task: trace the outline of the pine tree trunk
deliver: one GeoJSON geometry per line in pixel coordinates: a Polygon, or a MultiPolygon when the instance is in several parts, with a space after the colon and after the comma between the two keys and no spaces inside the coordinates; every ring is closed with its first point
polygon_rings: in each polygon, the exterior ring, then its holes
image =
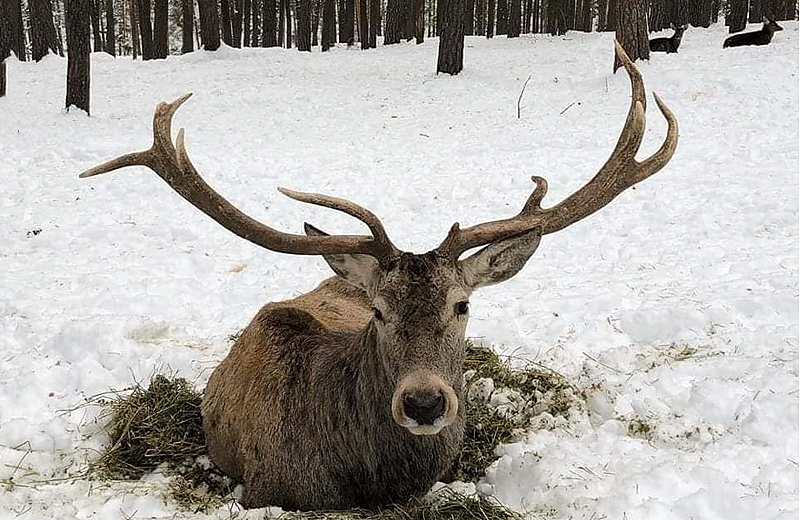
{"type": "MultiPolygon", "coordinates": [[[[643,60],[649,60],[649,43],[646,13],[646,0],[618,0],[616,19],[616,38],[632,61],[643,60]]],[[[614,66],[614,73],[622,65],[617,58],[615,53],[614,66]]]]}
{"type": "Polygon", "coordinates": [[[507,28],[507,33],[509,38],[518,37],[520,36],[521,24],[520,0],[509,0],[508,7],[509,6],[507,28]]]}
{"type": "Polygon", "coordinates": [[[14,53],[19,61],[27,61],[26,46],[26,41],[22,13],[22,9],[20,0],[2,0],[2,4],[4,8],[4,16],[7,16],[8,24],[8,43],[9,47],[14,53]]]}
{"type": "Polygon", "coordinates": [[[253,47],[260,47],[265,35],[262,34],[263,26],[263,19],[262,21],[263,12],[269,0],[263,0],[263,4],[259,3],[262,0],[252,0],[251,9],[252,7],[252,18],[251,45],[253,47]]]}
{"type": "Polygon", "coordinates": [[[320,15],[321,17],[321,0],[314,0],[313,4],[311,26],[311,44],[312,48],[315,46],[319,45],[318,38],[320,15]]]}
{"type": "Polygon", "coordinates": [[[486,4],[485,0],[476,0],[475,3],[474,20],[475,18],[473,34],[481,36],[485,36],[485,8],[486,4]]]}
{"type": "Polygon", "coordinates": [[[729,0],[729,11],[726,17],[726,23],[729,27],[729,33],[735,33],[744,30],[746,26],[748,6],[747,0],[729,0]]]}
{"type": "Polygon", "coordinates": [[[525,12],[523,20],[523,34],[530,34],[532,31],[532,24],[534,4],[533,0],[525,0],[525,12]]]}
{"type": "Polygon", "coordinates": [[[194,49],[193,44],[194,21],[193,10],[193,0],[182,0],[182,54],[193,52],[194,49]]]}
{"type": "Polygon", "coordinates": [[[60,0],[55,0],[55,27],[57,38],[58,52],[59,56],[64,56],[63,38],[61,29],[62,25],[62,22],[60,0]]]}
{"type": "Polygon", "coordinates": [[[750,0],[749,13],[749,23],[758,23],[762,21],[763,13],[763,7],[762,0],[750,0]]]}
{"type": "Polygon", "coordinates": [[[464,13],[463,0],[439,0],[442,4],[442,16],[441,35],[439,43],[437,73],[441,72],[453,75],[460,73],[463,68],[464,28],[464,13]]]}
{"type": "Polygon", "coordinates": [[[275,0],[263,0],[262,19],[262,47],[274,47],[279,45],[276,34],[276,22],[277,24],[276,13],[277,5],[275,0]]]}
{"type": "Polygon", "coordinates": [[[98,0],[90,0],[91,8],[90,15],[91,25],[93,33],[93,52],[99,52],[103,50],[103,45],[100,28],[99,19],[99,15],[98,0]]]}
{"type": "MultiPolygon", "coordinates": [[[[153,35],[150,17],[150,0],[137,0],[138,16],[140,31],[140,35],[142,51],[142,60],[148,60],[153,59],[154,55],[153,43],[153,35]]],[[[214,0],[206,0],[212,2],[214,0]]]]}
{"type": "Polygon", "coordinates": [[[384,45],[398,44],[401,39],[401,27],[403,8],[402,4],[404,0],[387,0],[386,11],[386,26],[384,38],[384,45]]]}
{"type": "Polygon", "coordinates": [[[344,14],[344,29],[341,33],[346,44],[353,45],[355,41],[355,0],[344,0],[345,9],[344,14]]]}
{"type": "Polygon", "coordinates": [[[285,0],[286,16],[286,48],[292,48],[292,36],[293,30],[291,0],[285,0]]]}
{"type": "Polygon", "coordinates": [[[138,18],[136,0],[130,0],[130,20],[131,28],[132,50],[134,61],[141,53],[141,48],[138,18]]]}
{"type": "Polygon", "coordinates": [[[380,21],[380,0],[369,0],[368,8],[369,12],[369,42],[371,48],[377,48],[377,43],[378,29],[380,21]]]}
{"type": "Polygon", "coordinates": [[[335,0],[323,0],[322,27],[322,32],[321,43],[322,51],[326,51],[336,43],[336,23],[335,0]]]}
{"type": "Polygon", "coordinates": [[[496,34],[499,35],[507,34],[507,18],[508,12],[507,5],[507,0],[497,0],[496,15],[496,34]]]}
{"type": "Polygon", "coordinates": [[[217,9],[217,4],[215,0],[198,0],[199,16],[202,43],[205,50],[210,51],[216,51],[220,46],[219,23],[219,15],[217,9]]]}
{"type": "Polygon", "coordinates": [[[541,25],[541,4],[540,0],[534,0],[533,4],[533,12],[531,24],[531,29],[533,33],[538,33],[542,31],[540,29],[541,25]]]}
{"type": "Polygon", "coordinates": [[[285,8],[284,4],[287,0],[278,0],[278,46],[285,47],[285,27],[286,23],[285,18],[285,8]]]}
{"type": "Polygon", "coordinates": [[[10,23],[11,19],[7,12],[5,3],[0,1],[0,98],[6,96],[7,92],[7,69],[5,59],[9,56],[11,43],[10,41],[11,31],[10,23]]]}
{"type": "Polygon", "coordinates": [[[66,106],[67,110],[74,106],[90,114],[90,36],[89,32],[91,13],[93,9],[92,0],[69,0],[66,4],[67,56],[68,60],[67,65],[66,106]]]}
{"type": "Polygon", "coordinates": [[[311,51],[311,0],[297,0],[296,6],[297,28],[297,39],[296,43],[298,51],[311,51]]]}
{"type": "Polygon", "coordinates": [[[606,31],[610,32],[616,30],[616,23],[618,7],[624,0],[608,0],[608,9],[606,23],[606,31]]]}
{"type": "Polygon", "coordinates": [[[168,34],[168,0],[154,0],[154,23],[153,46],[153,57],[157,59],[166,59],[169,53],[168,34]]]}
{"type": "Polygon", "coordinates": [[[242,45],[242,26],[243,4],[243,0],[234,0],[231,4],[231,13],[232,35],[233,46],[239,49],[242,45]]]}
{"type": "Polygon", "coordinates": [[[55,55],[58,51],[57,37],[53,21],[52,8],[50,0],[28,0],[29,13],[30,35],[32,54],[32,60],[39,61],[51,50],[55,55]]]}
{"type": "Polygon", "coordinates": [[[251,46],[251,27],[252,7],[251,0],[244,0],[243,5],[243,25],[242,44],[245,48],[251,46]]]}
{"type": "Polygon", "coordinates": [[[230,4],[229,0],[221,0],[220,5],[220,26],[223,42],[227,45],[233,47],[232,30],[231,19],[230,4]]]}
{"type": "Polygon", "coordinates": [[[475,0],[464,0],[465,10],[465,35],[474,35],[475,31],[474,15],[475,7],[475,0]]]}
{"type": "Polygon", "coordinates": [[[112,56],[116,56],[116,51],[117,41],[115,27],[116,29],[116,21],[114,13],[114,4],[113,0],[106,0],[106,49],[105,47],[106,52],[112,56]]]}
{"type": "Polygon", "coordinates": [[[486,38],[493,38],[494,34],[495,20],[495,0],[487,0],[488,4],[487,9],[487,15],[486,38]]]}
{"type": "Polygon", "coordinates": [[[370,48],[369,41],[369,21],[367,9],[368,1],[370,0],[358,0],[358,20],[359,40],[361,44],[361,49],[366,50],[370,48]]]}
{"type": "Polygon", "coordinates": [[[603,32],[607,30],[607,20],[608,4],[608,0],[597,0],[597,7],[598,17],[597,32],[603,32]]]}
{"type": "Polygon", "coordinates": [[[424,17],[424,0],[411,0],[413,3],[413,8],[412,12],[414,35],[417,44],[422,44],[424,41],[425,32],[424,17]]]}

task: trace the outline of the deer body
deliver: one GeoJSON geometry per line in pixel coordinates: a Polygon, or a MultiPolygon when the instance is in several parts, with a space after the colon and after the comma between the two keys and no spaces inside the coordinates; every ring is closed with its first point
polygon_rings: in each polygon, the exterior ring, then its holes
{"type": "Polygon", "coordinates": [[[651,52],[656,52],[677,53],[684,33],[687,26],[681,26],[674,29],[674,34],[668,38],[666,37],[656,38],[649,40],[649,48],[651,52]]]}
{"type": "Polygon", "coordinates": [[[624,129],[611,156],[591,180],[556,206],[541,208],[548,182],[534,175],[535,187],[518,215],[461,229],[456,222],[438,248],[420,255],[400,251],[392,244],[379,219],[367,209],[345,199],[278,188],[292,199],[342,211],[364,222],[372,235],[328,235],[306,223],[304,236],[278,231],[243,214],[202,179],[185,152],[183,129],[172,143],[171,117],[188,96],[156,107],[153,146],[148,150],[124,155],[81,173],[83,178],[141,164],[153,170],[185,199],[235,234],[269,250],[302,255],[321,255],[336,274],[310,292],[292,300],[264,305],[210,377],[201,405],[209,456],[223,471],[244,484],[242,502],[245,507],[280,506],[289,509],[337,509],[388,505],[426,492],[452,465],[460,450],[464,433],[463,368],[469,296],[478,288],[506,281],[518,273],[536,250],[543,235],[557,232],[601,209],[623,191],[662,169],[674,154],[678,137],[677,119],[655,93],[655,101],[668,124],[667,137],[659,150],[641,162],[634,159],[644,134],[646,99],[641,75],[616,41],[616,53],[631,79],[632,97],[624,129]],[[478,251],[461,260],[462,253],[480,247],[478,251]]]}
{"type": "MultiPolygon", "coordinates": [[[[461,406],[457,421],[436,435],[415,435],[395,423],[389,406],[395,382],[380,360],[370,302],[365,292],[336,277],[324,281],[317,289],[294,300],[268,304],[261,309],[211,377],[204,393],[202,409],[210,456],[226,474],[246,482],[242,503],[246,507],[278,505],[286,509],[343,509],[356,504],[367,507],[397,502],[425,493],[451,466],[460,448],[464,429],[464,414],[461,406]],[[288,473],[280,468],[296,468],[288,473]]],[[[452,382],[457,398],[461,400],[461,374],[452,382]]]]}
{"type": "Polygon", "coordinates": [[[723,48],[754,45],[759,46],[769,44],[775,32],[784,30],[781,26],[765,17],[763,19],[763,25],[760,30],[734,35],[729,37],[724,41],[723,48]]]}

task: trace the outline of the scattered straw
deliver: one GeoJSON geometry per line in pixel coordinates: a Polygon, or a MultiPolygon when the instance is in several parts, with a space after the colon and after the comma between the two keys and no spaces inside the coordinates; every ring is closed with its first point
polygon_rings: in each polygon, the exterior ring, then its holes
{"type": "Polygon", "coordinates": [[[296,513],[286,513],[280,516],[280,520],[522,520],[522,516],[515,512],[505,507],[494,499],[476,495],[467,496],[450,490],[444,490],[436,494],[438,499],[426,500],[415,498],[402,505],[395,505],[375,511],[362,510],[334,511],[329,512],[319,511],[296,513]]]}

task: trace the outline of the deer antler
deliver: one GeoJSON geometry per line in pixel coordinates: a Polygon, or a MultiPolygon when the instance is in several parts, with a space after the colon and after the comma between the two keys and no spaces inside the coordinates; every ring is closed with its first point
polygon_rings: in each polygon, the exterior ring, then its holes
{"type": "Polygon", "coordinates": [[[649,177],[664,167],[672,156],[677,146],[678,132],[677,120],[657,94],[653,94],[657,105],[668,123],[667,137],[659,150],[642,162],[634,160],[644,135],[646,101],[642,77],[619,43],[615,39],[615,52],[630,77],[632,90],[631,104],[624,127],[616,146],[610,157],[595,176],[580,189],[553,207],[545,209],[541,208],[541,202],[547,191],[547,181],[534,175],[532,179],[536,186],[520,213],[512,218],[479,224],[462,230],[456,222],[445,239],[437,249],[438,254],[456,259],[467,250],[541,227],[542,235],[559,231],[599,210],[629,187],[649,177]]]}
{"type": "Polygon", "coordinates": [[[327,254],[364,254],[373,256],[383,264],[400,253],[389,239],[379,219],[368,210],[349,201],[323,195],[303,193],[280,188],[280,192],[293,199],[334,209],[358,218],[369,227],[373,236],[355,235],[312,236],[290,234],[278,231],[259,222],[244,214],[213,189],[202,179],[187,155],[184,142],[184,129],[179,130],[174,147],[171,138],[171,124],[174,113],[190,97],[191,92],[170,103],[160,103],[156,108],[153,121],[154,144],[148,150],[125,154],[79,174],[81,178],[107,173],[128,166],[145,166],[151,169],[182,197],[230,231],[247,240],[264,248],[283,253],[310,255],[327,254]]]}

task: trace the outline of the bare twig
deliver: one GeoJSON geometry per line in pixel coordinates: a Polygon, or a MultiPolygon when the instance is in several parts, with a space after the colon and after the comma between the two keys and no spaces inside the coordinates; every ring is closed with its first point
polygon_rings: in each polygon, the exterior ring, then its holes
{"type": "Polygon", "coordinates": [[[580,105],[580,102],[576,101],[570,103],[566,108],[561,111],[559,115],[563,115],[567,110],[577,103],[578,104],[580,105]]]}
{"type": "Polygon", "coordinates": [[[521,118],[521,101],[526,87],[531,77],[531,75],[529,75],[525,81],[522,88],[518,99],[517,106],[517,110],[518,118],[521,118]]]}

